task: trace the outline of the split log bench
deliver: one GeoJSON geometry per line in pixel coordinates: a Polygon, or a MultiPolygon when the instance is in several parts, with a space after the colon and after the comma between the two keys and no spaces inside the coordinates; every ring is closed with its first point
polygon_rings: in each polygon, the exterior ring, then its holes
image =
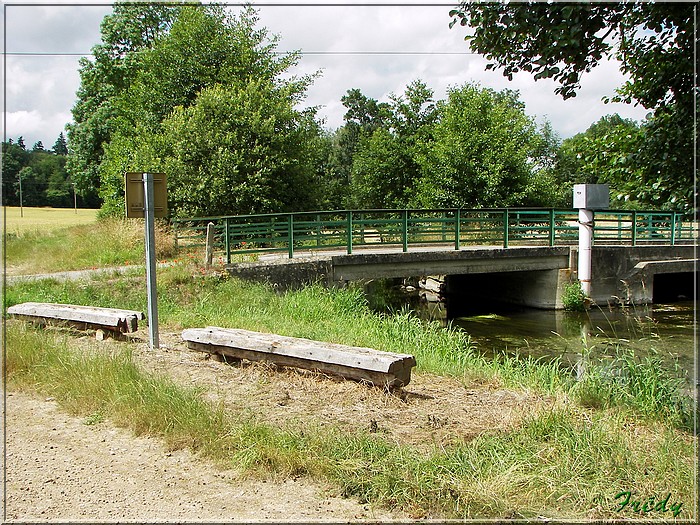
{"type": "Polygon", "coordinates": [[[7,313],[12,316],[45,325],[70,326],[81,329],[96,329],[98,337],[106,332],[116,336],[137,331],[138,327],[138,320],[144,319],[144,314],[137,311],[76,305],[26,302],[12,306],[7,309],[7,313]]]}
{"type": "Polygon", "coordinates": [[[355,347],[244,330],[213,327],[185,329],[181,334],[190,349],[231,357],[237,360],[266,361],[282,366],[301,368],[318,371],[389,388],[404,386],[410,382],[411,369],[417,364],[413,355],[384,352],[368,348],[355,347]]]}

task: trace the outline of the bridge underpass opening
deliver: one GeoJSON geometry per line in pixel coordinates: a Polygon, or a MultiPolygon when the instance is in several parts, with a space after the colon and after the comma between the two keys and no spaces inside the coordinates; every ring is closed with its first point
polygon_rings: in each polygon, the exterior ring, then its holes
{"type": "Polygon", "coordinates": [[[445,276],[445,300],[448,319],[453,318],[508,311],[518,307],[526,307],[544,309],[554,309],[560,306],[559,299],[562,280],[568,282],[569,270],[539,270],[535,271],[522,271],[491,273],[477,273],[445,276]]]}
{"type": "Polygon", "coordinates": [[[690,301],[697,297],[697,279],[696,281],[697,272],[679,272],[677,273],[658,273],[653,276],[653,303],[672,303],[684,301],[690,301]]]}

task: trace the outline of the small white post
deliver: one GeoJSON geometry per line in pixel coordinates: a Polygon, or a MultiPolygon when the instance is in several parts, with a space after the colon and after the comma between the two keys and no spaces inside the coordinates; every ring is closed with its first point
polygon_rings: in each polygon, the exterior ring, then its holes
{"type": "Polygon", "coordinates": [[[206,240],[205,257],[205,266],[208,270],[211,267],[213,259],[214,237],[214,233],[215,225],[213,222],[209,222],[207,226],[206,240]]]}
{"type": "Polygon", "coordinates": [[[22,181],[21,172],[20,170],[19,177],[19,191],[20,211],[20,217],[23,217],[23,207],[22,186],[22,181]]]}
{"type": "Polygon", "coordinates": [[[578,209],[579,235],[578,276],[582,290],[586,296],[591,297],[592,261],[592,254],[594,218],[594,210],[600,210],[609,208],[609,188],[607,184],[575,184],[573,190],[573,207],[578,209]]]}
{"type": "Polygon", "coordinates": [[[590,297],[591,292],[592,262],[593,226],[593,211],[586,209],[579,209],[578,221],[579,223],[579,242],[578,265],[578,278],[581,284],[582,291],[585,295],[590,297]]]}

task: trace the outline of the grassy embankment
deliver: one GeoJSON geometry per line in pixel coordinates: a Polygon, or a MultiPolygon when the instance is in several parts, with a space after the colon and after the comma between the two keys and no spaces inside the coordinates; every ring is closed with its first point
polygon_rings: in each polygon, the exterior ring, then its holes
{"type": "MultiPolygon", "coordinates": [[[[71,209],[39,208],[24,208],[24,217],[20,217],[19,208],[6,207],[5,240],[7,275],[33,274],[135,264],[144,265],[144,228],[142,220],[110,220],[96,221],[97,210],[78,209],[78,215],[71,209]]],[[[159,222],[156,233],[157,257],[162,258],[172,257],[174,245],[172,237],[159,222]]]]}
{"type": "MultiPolygon", "coordinates": [[[[663,507],[645,513],[628,505],[618,512],[624,497],[614,497],[627,490],[644,503],[655,497],[654,505],[671,493],[667,507],[682,501],[678,519],[695,518],[694,473],[696,440],[690,431],[693,409],[681,392],[681,383],[652,359],[642,361],[623,355],[623,371],[612,379],[593,369],[585,382],[576,382],[571,374],[552,365],[504,358],[488,362],[474,352],[465,334],[418,321],[405,312],[391,317],[373,314],[357,290],[325,290],[318,285],[280,296],[267,286],[243,283],[218,276],[192,278],[192,265],[182,264],[159,273],[159,302],[162,327],[171,329],[218,324],[416,354],[420,371],[459,377],[464,384],[487,383],[496,388],[531,389],[547,394],[558,401],[510,432],[494,432],[463,443],[426,453],[363,431],[347,435],[329,429],[274,427],[206,403],[197,390],[180,386],[168,378],[143,371],[132,361],[130,345],[125,343],[123,352],[107,357],[96,346],[88,352],[72,350],[69,337],[12,324],[7,329],[7,371],[10,387],[36,390],[53,396],[69,410],[86,416],[97,413],[137,432],[161,436],[173,447],[186,446],[226,464],[262,474],[305,475],[335,482],[343,493],[371,502],[397,507],[417,516],[490,517],[615,518],[619,517],[672,518],[674,512],[663,507]]],[[[18,284],[7,289],[6,305],[29,300],[69,302],[145,310],[145,293],[141,275],[90,282],[39,282],[18,284]]]]}

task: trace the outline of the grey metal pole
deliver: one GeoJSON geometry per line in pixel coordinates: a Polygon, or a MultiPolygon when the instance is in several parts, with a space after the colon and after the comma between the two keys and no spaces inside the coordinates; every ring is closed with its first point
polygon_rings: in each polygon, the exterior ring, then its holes
{"type": "Polygon", "coordinates": [[[23,207],[22,186],[22,182],[21,171],[19,174],[19,190],[20,210],[20,217],[23,217],[23,207]]]}
{"type": "Polygon", "coordinates": [[[159,349],[158,318],[156,276],[156,270],[154,213],[155,215],[153,180],[153,174],[149,173],[143,173],[144,193],[145,242],[146,252],[146,262],[147,284],[149,339],[151,349],[159,349]]]}

